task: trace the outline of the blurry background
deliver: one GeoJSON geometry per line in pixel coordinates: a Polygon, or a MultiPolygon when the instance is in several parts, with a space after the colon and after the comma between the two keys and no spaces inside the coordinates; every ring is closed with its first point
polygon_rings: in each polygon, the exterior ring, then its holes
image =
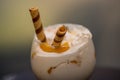
{"type": "Polygon", "coordinates": [[[44,26],[46,26],[58,23],[71,23],[80,24],[85,26],[90,29],[90,30],[93,34],[93,40],[95,45],[96,51],[97,62],[96,67],[103,67],[120,69],[120,62],[119,64],[120,58],[120,4],[120,0],[0,0],[0,77],[7,74],[14,73],[18,73],[24,71],[31,70],[30,65],[30,51],[33,37],[34,33],[34,29],[33,25],[29,11],[29,8],[36,6],[39,8],[40,13],[42,21],[44,26]]]}

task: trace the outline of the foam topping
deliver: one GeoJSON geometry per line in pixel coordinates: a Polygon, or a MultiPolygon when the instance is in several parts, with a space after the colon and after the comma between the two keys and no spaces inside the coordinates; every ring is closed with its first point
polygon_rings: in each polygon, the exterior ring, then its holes
{"type": "MultiPolygon", "coordinates": [[[[54,38],[56,32],[59,27],[59,26],[64,25],[67,27],[68,31],[67,31],[65,36],[61,44],[63,44],[67,42],[68,42],[70,49],[64,52],[61,53],[64,54],[65,54],[74,50],[75,52],[75,49],[80,48],[78,47],[85,45],[83,44],[87,43],[88,39],[91,39],[92,38],[92,34],[90,32],[87,28],[82,26],[83,25],[69,24],[55,24],[57,25],[52,25],[45,28],[45,36],[46,34],[48,44],[51,45],[54,38]]],[[[35,51],[37,51],[37,54],[38,52],[42,54],[47,53],[49,53],[42,50],[38,47],[39,45],[38,43],[40,43],[35,36],[34,43],[33,47],[37,46],[36,47],[38,48],[33,48],[36,49],[35,51]]],[[[57,52],[54,52],[49,55],[57,55],[55,53],[57,52]]]]}

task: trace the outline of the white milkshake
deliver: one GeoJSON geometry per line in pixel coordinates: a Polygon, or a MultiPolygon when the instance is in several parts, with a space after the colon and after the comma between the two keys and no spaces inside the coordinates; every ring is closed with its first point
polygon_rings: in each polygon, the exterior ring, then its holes
{"type": "Polygon", "coordinates": [[[47,40],[47,42],[50,46],[52,44],[55,34],[57,30],[60,26],[64,25],[67,27],[68,31],[67,31],[61,44],[67,46],[67,49],[65,49],[66,47],[64,49],[56,50],[52,52],[52,51],[49,52],[48,48],[42,49],[40,45],[41,43],[38,39],[36,35],[35,35],[32,46],[31,53],[31,61],[32,69],[36,76],[41,80],[84,80],[88,79],[92,72],[94,68],[96,60],[95,57],[95,51],[94,46],[92,40],[92,35],[89,30],[81,25],[73,24],[55,24],[57,25],[52,25],[45,28],[44,30],[47,40]]]}

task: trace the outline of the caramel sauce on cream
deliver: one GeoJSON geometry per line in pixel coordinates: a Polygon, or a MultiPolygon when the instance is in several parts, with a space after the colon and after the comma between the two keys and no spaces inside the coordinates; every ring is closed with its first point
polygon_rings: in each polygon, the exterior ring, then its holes
{"type": "Polygon", "coordinates": [[[52,52],[61,53],[66,51],[70,48],[68,42],[64,42],[66,43],[61,44],[61,46],[57,48],[53,47],[47,43],[41,43],[40,46],[41,49],[46,52],[52,52]]]}

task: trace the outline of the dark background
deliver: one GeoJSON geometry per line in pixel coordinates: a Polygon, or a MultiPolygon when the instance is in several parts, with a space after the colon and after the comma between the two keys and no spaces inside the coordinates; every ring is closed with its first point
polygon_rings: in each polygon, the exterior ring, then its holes
{"type": "MultiPolygon", "coordinates": [[[[52,0],[48,1],[44,0],[25,0],[21,1],[11,0],[0,0],[0,80],[9,80],[4,78],[4,76],[12,75],[13,76],[17,74],[18,77],[23,76],[25,76],[21,79],[23,80],[26,75],[26,79],[30,76],[33,76],[30,65],[30,51],[33,37],[34,33],[34,29],[28,9],[34,6],[38,6],[40,10],[39,10],[41,14],[41,18],[44,25],[45,26],[53,24],[62,23],[71,23],[80,24],[85,26],[90,29],[93,35],[93,39],[96,51],[96,57],[97,59],[95,71],[93,74],[93,80],[120,80],[120,77],[118,77],[120,74],[120,62],[119,64],[120,58],[120,1],[118,0],[64,0],[52,0]]],[[[35,77],[29,77],[31,78],[29,80],[33,78],[35,77]]],[[[14,79],[9,79],[12,80],[14,79]]]]}

